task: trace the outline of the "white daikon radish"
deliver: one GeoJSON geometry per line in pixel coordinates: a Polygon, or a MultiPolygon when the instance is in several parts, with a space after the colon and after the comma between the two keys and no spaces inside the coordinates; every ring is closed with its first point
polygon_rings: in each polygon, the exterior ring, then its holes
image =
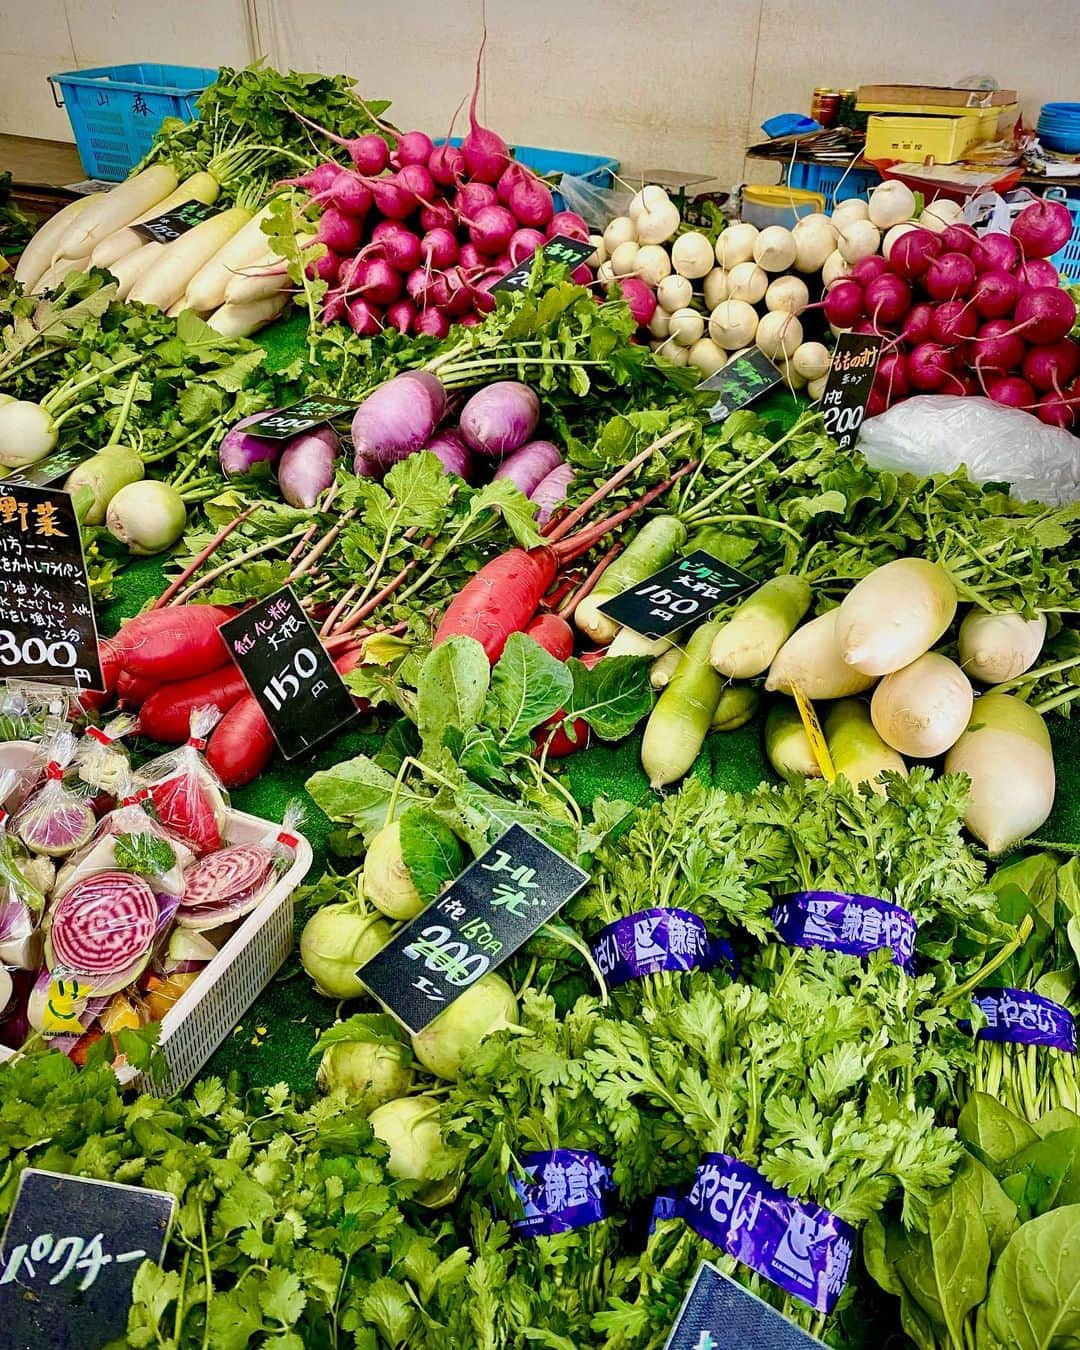
{"type": "Polygon", "coordinates": [[[821,271],[823,284],[827,287],[837,280],[849,276],[853,265],[847,261],[838,249],[830,253],[822,266],[821,271]]]}
{"type": "Polygon", "coordinates": [[[838,250],[845,260],[853,264],[864,258],[877,253],[881,242],[881,235],[876,226],[869,220],[855,220],[844,223],[838,230],[839,239],[838,250]]]}
{"type": "Polygon", "coordinates": [[[865,220],[869,218],[869,206],[868,201],[855,197],[845,199],[836,205],[830,217],[832,223],[836,231],[856,220],[865,220]]]}
{"type": "Polygon", "coordinates": [[[672,645],[668,638],[649,639],[624,626],[616,634],[609,644],[606,655],[608,658],[618,656],[644,656],[654,660],[665,653],[672,645]]]}
{"type": "Polygon", "coordinates": [[[762,352],[772,360],[776,361],[782,358],[790,358],[803,341],[803,330],[799,319],[793,314],[780,310],[767,312],[760,320],[755,335],[755,343],[762,352]]]}
{"type": "Polygon", "coordinates": [[[816,402],[820,401],[823,396],[828,377],[827,374],[807,382],[807,394],[809,398],[816,402]]]}
{"type": "Polygon", "coordinates": [[[43,294],[56,288],[67,275],[73,272],[86,272],[90,265],[89,255],[81,258],[64,258],[54,263],[37,281],[29,290],[32,295],[43,294]]]}
{"type": "Polygon", "coordinates": [[[945,772],[967,774],[972,784],[965,820],[968,830],[993,853],[1000,853],[1032,834],[1045,822],[1053,806],[1056,787],[1055,770],[1050,738],[1040,713],[1013,696],[991,692],[976,699],[967,728],[945,757],[945,772]]]}
{"type": "Polygon", "coordinates": [[[809,608],[811,594],[809,585],[803,578],[792,575],[781,575],[769,579],[736,608],[729,621],[720,628],[713,640],[709,656],[710,664],[722,674],[738,679],[751,679],[767,669],[809,608]]]}
{"type": "Polygon", "coordinates": [[[147,238],[136,229],[136,225],[173,210],[190,201],[197,201],[212,206],[220,192],[220,184],[210,173],[199,172],[182,181],[173,192],[161,201],[157,202],[134,221],[109,235],[96,246],[91,255],[92,266],[110,269],[111,264],[147,242],[147,238]]]}
{"type": "Polygon", "coordinates": [[[916,200],[912,191],[903,183],[895,178],[879,184],[871,193],[868,204],[868,217],[881,230],[886,230],[894,226],[911,220],[916,210],[916,200]]]}
{"type": "Polygon", "coordinates": [[[188,309],[192,308],[185,296],[172,305],[166,310],[167,317],[175,318],[188,309]]]}
{"type": "Polygon", "coordinates": [[[958,595],[949,574],[937,564],[922,558],[900,558],[879,567],[853,586],[838,610],[837,639],[843,660],[865,674],[878,677],[908,666],[936,643],[954,619],[958,595]]]}
{"type": "Polygon", "coordinates": [[[704,320],[701,314],[691,308],[683,308],[672,314],[670,321],[670,334],[674,341],[683,347],[690,348],[704,335],[704,320]]]}
{"type": "MultiPolygon", "coordinates": [[[[263,207],[226,241],[216,254],[205,263],[190,281],[188,291],[194,308],[201,311],[212,310],[225,302],[227,285],[235,274],[260,264],[271,251],[269,240],[262,227],[271,214],[272,204],[263,207]]],[[[298,236],[297,241],[301,248],[312,242],[312,236],[298,236]]]]}
{"type": "Polygon", "coordinates": [[[650,668],[650,683],[654,689],[661,690],[668,685],[683,656],[683,651],[678,647],[672,646],[655,660],[650,668]]]}
{"type": "Polygon", "coordinates": [[[703,278],[714,267],[715,257],[713,247],[707,237],[697,232],[690,232],[680,236],[675,240],[671,250],[671,261],[676,272],[681,276],[691,279],[703,278]]]}
{"type": "Polygon", "coordinates": [[[703,279],[703,293],[706,306],[711,311],[724,300],[728,298],[727,281],[727,273],[723,268],[715,267],[703,279]]]}
{"type": "Polygon", "coordinates": [[[608,255],[602,234],[594,234],[589,235],[589,242],[594,245],[594,252],[585,259],[586,264],[595,269],[603,262],[607,260],[608,255]]]}
{"type": "Polygon", "coordinates": [[[711,313],[709,321],[709,335],[717,345],[731,352],[745,347],[753,341],[758,325],[758,316],[752,305],[743,300],[732,299],[721,302],[711,313]]]}
{"type": "Polygon", "coordinates": [[[874,727],[885,742],[903,755],[921,759],[934,758],[945,753],[960,737],[969,722],[974,692],[967,677],[954,662],[937,652],[926,652],[911,664],[886,676],[876,687],[871,702],[871,715],[874,727]]]}
{"type": "Polygon", "coordinates": [[[23,252],[15,269],[14,280],[28,290],[48,271],[52,264],[52,259],[60,242],[70,230],[76,217],[102,198],[104,194],[92,194],[75,199],[43,224],[30,240],[23,252]]]}
{"type": "Polygon", "coordinates": [[[154,165],[115,187],[104,198],[91,219],[85,215],[75,217],[71,229],[62,242],[61,253],[63,257],[76,258],[90,255],[97,244],[116,230],[129,224],[172,193],[178,185],[177,173],[168,165],[154,165]]]}
{"type": "Polygon", "coordinates": [[[940,233],[948,226],[963,220],[963,209],[960,204],[944,198],[939,198],[928,204],[921,214],[918,221],[919,225],[936,233],[940,233]]]}
{"type": "Polygon", "coordinates": [[[1015,679],[1034,665],[1042,649],[1046,634],[1046,616],[1041,614],[1030,620],[1015,612],[989,613],[973,607],[960,624],[958,639],[960,662],[967,676],[987,684],[996,684],[1015,679]]]}
{"type": "Polygon", "coordinates": [[[823,343],[815,342],[804,342],[797,348],[791,359],[791,363],[796,372],[809,382],[814,382],[827,375],[831,366],[831,355],[823,343]]]}
{"type": "Polygon", "coordinates": [[[207,319],[208,326],[226,337],[248,337],[279,316],[288,301],[288,295],[280,294],[248,305],[224,305],[207,319]]]}
{"type": "Polygon", "coordinates": [[[884,797],[888,790],[878,776],[888,770],[907,776],[907,769],[903,758],[883,741],[873,726],[869,709],[862,700],[844,699],[828,705],[823,721],[825,738],[836,773],[845,777],[855,787],[868,782],[876,793],[884,797]]]}
{"type": "Polygon", "coordinates": [[[670,336],[670,313],[658,304],[647,326],[650,333],[655,340],[662,341],[670,336]]]}
{"type": "Polygon", "coordinates": [[[809,291],[804,281],[793,275],[786,275],[773,280],[766,290],[764,298],[766,308],[771,311],[783,311],[793,314],[799,314],[809,303],[809,291]]]}
{"type": "Polygon", "coordinates": [[[761,230],[755,242],[753,255],[755,262],[767,272],[775,274],[784,272],[794,265],[796,254],[796,245],[792,232],[783,226],[775,225],[761,230]]]}
{"type": "Polygon", "coordinates": [[[755,241],[759,232],[755,226],[748,222],[739,222],[728,226],[719,234],[715,247],[715,258],[722,268],[729,270],[738,263],[749,261],[753,259],[755,241]]]}
{"type": "Polygon", "coordinates": [[[703,337],[692,345],[688,352],[689,363],[701,371],[703,375],[707,377],[723,367],[729,359],[729,353],[719,346],[709,337],[703,337]]]}
{"type": "Polygon", "coordinates": [[[635,221],[628,216],[614,217],[604,229],[602,238],[605,249],[609,259],[620,244],[637,241],[637,231],[635,221]]]}
{"type": "Polygon", "coordinates": [[[900,237],[917,227],[913,222],[904,222],[891,227],[885,235],[882,244],[882,253],[885,258],[889,258],[893,247],[900,237]]]}
{"type": "Polygon", "coordinates": [[[769,284],[769,275],[753,261],[747,261],[735,265],[727,274],[728,299],[755,304],[762,300],[769,284]]]}
{"type": "Polygon", "coordinates": [[[836,248],[836,231],[827,216],[817,213],[799,221],[792,231],[796,249],[794,265],[797,270],[804,273],[816,273],[820,271],[826,260],[836,248]]]}
{"type": "MultiPolygon", "coordinates": [[[[205,220],[165,246],[163,252],[129,292],[131,301],[152,304],[166,310],[183,295],[196,274],[252,217],[244,208],[234,207],[205,220]]],[[[192,306],[198,303],[195,297],[191,297],[192,306]]]]}
{"type": "Polygon", "coordinates": [[[642,208],[634,220],[638,242],[642,244],[662,244],[672,238],[681,223],[678,209],[661,188],[650,187],[643,190],[642,208]]]}
{"type": "Polygon", "coordinates": [[[117,298],[121,300],[127,300],[131,290],[160,256],[165,248],[164,244],[154,241],[143,245],[113,264],[110,270],[118,285],[117,298]]]}
{"type": "Polygon", "coordinates": [[[765,687],[769,690],[791,694],[793,683],[811,700],[841,698],[864,692],[875,683],[874,677],[865,675],[843,661],[840,652],[835,630],[837,610],[833,610],[812,620],[796,630],[780,649],[770,667],[765,687]]]}
{"type": "Polygon", "coordinates": [[[635,263],[640,247],[636,241],[626,241],[616,246],[611,255],[610,262],[615,277],[628,276],[635,273],[635,263]]]}
{"type": "Polygon", "coordinates": [[[686,278],[676,274],[664,276],[657,286],[657,301],[670,314],[691,304],[693,297],[693,288],[691,282],[686,278]]]}
{"type": "Polygon", "coordinates": [[[672,263],[667,251],[662,245],[650,244],[639,247],[635,260],[634,274],[655,288],[672,273],[672,263]]]}
{"type": "Polygon", "coordinates": [[[292,284],[288,276],[284,260],[277,259],[272,254],[267,264],[261,268],[238,274],[232,278],[226,288],[225,301],[230,304],[246,304],[273,296],[289,288],[292,284]]]}

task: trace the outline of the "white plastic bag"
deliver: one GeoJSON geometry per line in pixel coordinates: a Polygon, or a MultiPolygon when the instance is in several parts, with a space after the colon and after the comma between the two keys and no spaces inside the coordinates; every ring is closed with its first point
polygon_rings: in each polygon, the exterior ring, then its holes
{"type": "Polygon", "coordinates": [[[1015,498],[1060,505],[1080,500],[1080,440],[1066,430],[1044,424],[1032,414],[978,397],[921,395],[896,404],[886,412],[863,423],[858,446],[872,467],[925,475],[954,471],[964,464],[974,482],[1008,482],[1015,498]]]}
{"type": "Polygon", "coordinates": [[[584,178],[563,174],[558,189],[564,200],[566,209],[577,212],[595,232],[600,233],[612,218],[626,214],[633,192],[620,186],[613,189],[602,188],[584,178]]]}

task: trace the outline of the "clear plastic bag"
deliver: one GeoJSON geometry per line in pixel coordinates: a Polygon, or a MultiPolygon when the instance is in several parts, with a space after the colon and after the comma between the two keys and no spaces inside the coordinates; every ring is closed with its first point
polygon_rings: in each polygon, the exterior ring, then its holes
{"type": "Polygon", "coordinates": [[[633,194],[631,190],[621,187],[609,189],[600,187],[584,178],[563,174],[558,189],[565,202],[566,209],[577,212],[595,232],[602,233],[607,223],[615,217],[625,215],[633,194]]]}
{"type": "Polygon", "coordinates": [[[229,845],[197,862],[185,876],[185,888],[177,918],[180,927],[198,931],[208,931],[248,914],[256,907],[276,880],[293,862],[298,841],[295,831],[299,828],[302,808],[298,802],[290,802],[286,809],[281,826],[273,825],[259,843],[229,845]]]}
{"type": "Polygon", "coordinates": [[[123,738],[137,729],[138,721],[136,716],[125,713],[115,717],[104,727],[88,726],[78,746],[73,765],[79,781],[94,795],[101,791],[115,797],[121,793],[131,773],[129,754],[120,743],[123,738]]]}
{"type": "Polygon", "coordinates": [[[86,799],[70,789],[64,782],[65,773],[76,752],[77,738],[69,729],[53,732],[44,745],[46,762],[44,783],[27,797],[13,818],[12,827],[16,835],[31,852],[53,857],[63,857],[85,845],[89,841],[95,825],[94,812],[86,799]]]}
{"type": "Polygon", "coordinates": [[[151,801],[161,823],[188,843],[199,857],[222,848],[222,835],[228,804],[223,787],[204,759],[207,737],[221,716],[220,710],[212,706],[196,708],[191,715],[189,740],[186,744],[151,761],[141,769],[137,781],[149,789],[151,801]]]}
{"type": "Polygon", "coordinates": [[[1080,499],[1080,440],[1062,428],[1048,426],[1023,410],[1002,406],[984,398],[926,394],[899,402],[882,414],[863,423],[858,447],[872,467],[922,475],[954,471],[964,464],[974,482],[1007,482],[1016,498],[1060,506],[1080,499]]]}

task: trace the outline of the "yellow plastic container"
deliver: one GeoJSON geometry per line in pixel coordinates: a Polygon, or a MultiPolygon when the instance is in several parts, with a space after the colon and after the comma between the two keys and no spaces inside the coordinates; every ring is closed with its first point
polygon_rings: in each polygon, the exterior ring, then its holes
{"type": "Polygon", "coordinates": [[[822,194],[781,184],[777,185],[745,185],[742,189],[742,202],[740,218],[762,229],[777,224],[791,229],[802,217],[825,211],[825,198],[822,194]]]}
{"type": "Polygon", "coordinates": [[[962,159],[966,151],[980,139],[980,119],[975,116],[907,116],[878,114],[869,116],[864,157],[871,160],[878,158],[909,161],[922,161],[930,156],[939,164],[952,164],[962,159]]]}

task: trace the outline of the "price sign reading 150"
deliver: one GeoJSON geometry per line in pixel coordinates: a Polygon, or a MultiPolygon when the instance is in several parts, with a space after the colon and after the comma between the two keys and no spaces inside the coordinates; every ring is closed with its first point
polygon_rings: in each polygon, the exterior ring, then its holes
{"type": "Polygon", "coordinates": [[[317,673],[319,664],[315,652],[306,647],[295,653],[290,664],[271,677],[263,687],[263,695],[275,710],[280,710],[288,699],[299,694],[302,680],[309,680],[317,673]]]}

